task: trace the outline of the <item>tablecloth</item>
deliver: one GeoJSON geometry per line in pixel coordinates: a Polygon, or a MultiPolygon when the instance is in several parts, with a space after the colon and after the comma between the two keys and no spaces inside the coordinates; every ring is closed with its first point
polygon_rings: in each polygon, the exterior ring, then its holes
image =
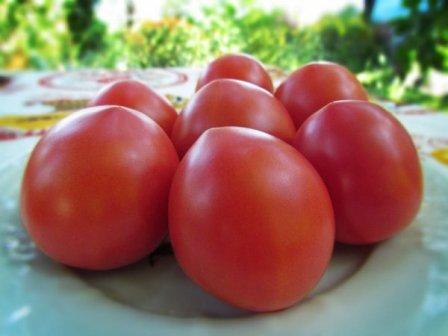
{"type": "MultiPolygon", "coordinates": [[[[421,214],[425,219],[414,227],[379,248],[356,278],[349,286],[339,286],[342,291],[314,302],[319,311],[303,309],[300,314],[269,315],[262,323],[252,322],[249,330],[265,330],[272,332],[277,325],[290,330],[303,327],[312,330],[323,330],[320,326],[334,329],[332,323],[341,326],[339,330],[352,329],[345,334],[360,335],[356,330],[378,330],[384,327],[392,334],[408,334],[405,330],[413,330],[412,334],[429,334],[432,329],[439,328],[438,335],[445,335],[441,328],[445,325],[447,295],[446,288],[446,213],[443,198],[447,179],[428,178],[440,172],[448,177],[448,115],[416,106],[397,106],[391,102],[380,102],[395,115],[410,132],[422,156],[436,165],[441,169],[425,169],[426,191],[436,190],[434,186],[443,184],[435,198],[430,191],[425,196],[428,201],[421,214]],[[357,308],[349,313],[355,317],[348,328],[346,321],[347,310],[343,307],[357,308]],[[368,313],[360,307],[368,302],[368,313]],[[387,325],[377,324],[377,320],[388,321],[387,325]],[[320,318],[322,312],[326,317],[325,321],[320,318]],[[309,319],[311,324],[303,323],[309,319]]],[[[25,72],[13,74],[8,83],[0,87],[0,186],[0,217],[4,219],[0,226],[0,252],[5,251],[9,261],[31,261],[35,255],[35,249],[20,224],[17,206],[20,184],[20,177],[26,157],[42,134],[57,121],[85,105],[103,85],[120,78],[137,78],[146,82],[158,92],[167,96],[179,111],[193,93],[199,70],[187,68],[177,69],[151,69],[120,72],[101,70],[84,70],[65,72],[25,72]]],[[[187,334],[207,334],[217,325],[208,321],[201,324],[199,319],[192,323],[187,319],[169,320],[169,326],[159,314],[128,314],[139,310],[127,310],[120,304],[115,316],[95,295],[90,301],[89,294],[98,292],[81,287],[77,291],[66,283],[71,277],[64,277],[62,272],[47,274],[38,267],[28,274],[15,272],[16,263],[3,268],[3,279],[13,279],[14,287],[5,287],[7,292],[15,294],[18,299],[8,304],[9,317],[14,321],[13,327],[27,329],[40,324],[40,330],[64,330],[64,334],[77,333],[79,329],[70,327],[80,321],[90,328],[106,327],[120,335],[123,327],[129,332],[139,335],[140,327],[158,333],[170,327],[187,330],[187,334]],[[68,313],[47,323],[42,323],[42,317],[52,318],[54,302],[62,302],[59,308],[68,313]],[[128,329],[128,319],[132,316],[142,316],[142,320],[132,319],[133,328],[128,329]]],[[[286,75],[282,71],[270,71],[277,84],[286,75]]],[[[230,328],[241,331],[250,324],[233,324],[230,328]]],[[[155,293],[144,286],[144,292],[155,293]]],[[[9,302],[13,296],[9,295],[5,302],[9,302]]],[[[176,296],[173,302],[179,304],[176,296]]],[[[231,332],[238,335],[245,332],[231,332]]],[[[245,319],[234,319],[239,322],[245,319]]]]}
{"type": "MultiPolygon", "coordinates": [[[[53,72],[22,72],[9,74],[10,78],[0,89],[0,163],[17,154],[21,149],[21,139],[38,136],[44,133],[46,129],[65,116],[84,106],[95,94],[101,87],[117,79],[134,78],[144,81],[158,92],[164,95],[180,110],[192,95],[200,70],[192,68],[152,68],[135,70],[121,71],[94,69],[53,72]]],[[[400,120],[412,135],[421,155],[430,156],[446,168],[448,174],[448,114],[430,110],[417,105],[406,105],[398,106],[389,102],[380,102],[400,120]]],[[[287,75],[282,71],[275,69],[269,69],[276,85],[287,75]]]]}

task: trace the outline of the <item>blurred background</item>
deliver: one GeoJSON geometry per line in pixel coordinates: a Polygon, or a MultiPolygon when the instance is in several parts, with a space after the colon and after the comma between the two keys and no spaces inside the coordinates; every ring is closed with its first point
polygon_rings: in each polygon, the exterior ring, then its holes
{"type": "Polygon", "coordinates": [[[448,0],[270,0],[179,0],[0,0],[0,68],[2,72],[47,69],[105,68],[118,69],[179,66],[200,67],[218,55],[229,52],[243,52],[251,54],[266,64],[288,71],[310,61],[327,60],[343,64],[355,73],[372,95],[398,103],[417,103],[435,109],[448,111],[448,0]]]}

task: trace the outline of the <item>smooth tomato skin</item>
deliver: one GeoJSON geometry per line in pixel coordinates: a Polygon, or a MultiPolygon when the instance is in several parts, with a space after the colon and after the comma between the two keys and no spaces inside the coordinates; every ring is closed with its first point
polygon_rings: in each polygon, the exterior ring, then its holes
{"type": "Polygon", "coordinates": [[[282,141],[263,132],[241,127],[222,127],[208,130],[201,136],[182,160],[175,175],[170,193],[169,210],[169,229],[171,241],[178,262],[188,276],[206,291],[227,302],[241,308],[259,312],[279,310],[291,306],[304,297],[317,283],[323,274],[331,257],[334,240],[334,220],[331,202],[324,183],[309,162],[291,146],[282,141]]]}
{"type": "Polygon", "coordinates": [[[343,243],[356,244],[368,244],[378,242],[388,238],[408,226],[418,212],[422,198],[422,173],[417,151],[410,136],[398,120],[379,106],[368,102],[358,101],[340,101],[329,104],[307,120],[297,132],[294,145],[314,166],[326,184],[332,200],[335,213],[336,227],[336,240],[343,243]]]}
{"type": "Polygon", "coordinates": [[[37,246],[49,257],[64,264],[80,268],[96,270],[112,269],[137,261],[152,251],[167,233],[167,212],[170,183],[178,163],[177,154],[167,135],[155,122],[140,113],[118,106],[100,106],[79,111],[64,119],[45,134],[37,144],[30,157],[23,177],[21,195],[21,215],[23,223],[37,246]]]}
{"type": "Polygon", "coordinates": [[[155,121],[168,135],[170,134],[174,123],[177,117],[177,113],[173,106],[169,103],[167,99],[153,90],[142,81],[128,79],[130,80],[121,80],[113,82],[107,85],[99,91],[96,97],[89,102],[89,106],[112,105],[116,105],[126,107],[143,113],[155,121]]]}
{"type": "Polygon", "coordinates": [[[214,80],[225,78],[236,79],[252,83],[272,93],[274,90],[272,81],[269,75],[261,63],[251,56],[244,54],[228,54],[217,58],[208,65],[198,80],[196,90],[197,91],[202,87],[214,80]]]}
{"type": "Polygon", "coordinates": [[[250,83],[232,79],[218,79],[206,85],[196,93],[179,116],[173,128],[171,138],[181,158],[205,130],[213,127],[226,126],[241,126],[260,130],[275,136],[287,142],[291,142],[294,137],[296,130],[293,122],[283,105],[270,93],[250,83]]]}
{"type": "Polygon", "coordinates": [[[368,96],[361,84],[349,70],[339,64],[328,62],[315,62],[305,65],[292,73],[287,78],[276,90],[275,95],[282,103],[286,108],[290,114],[297,128],[311,115],[329,103],[338,100],[368,100],[368,96]]]}

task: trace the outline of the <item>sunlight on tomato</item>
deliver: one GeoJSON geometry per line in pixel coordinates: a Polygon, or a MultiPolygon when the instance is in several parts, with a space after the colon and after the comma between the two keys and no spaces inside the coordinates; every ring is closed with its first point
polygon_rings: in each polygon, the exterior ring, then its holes
{"type": "Polygon", "coordinates": [[[118,106],[101,106],[81,110],[64,119],[45,134],[32,152],[23,177],[21,196],[21,215],[24,225],[39,249],[52,258],[67,265],[94,270],[112,269],[137,261],[152,251],[167,233],[167,206],[170,183],[178,163],[177,153],[164,131],[149,118],[140,113],[118,106]]]}
{"type": "Polygon", "coordinates": [[[116,81],[109,84],[99,91],[96,97],[90,101],[89,106],[112,105],[117,105],[130,108],[143,113],[155,121],[168,135],[171,133],[172,127],[177,117],[177,112],[167,99],[153,90],[143,82],[129,79],[116,81]]]}
{"type": "Polygon", "coordinates": [[[180,156],[183,156],[200,135],[209,128],[221,126],[242,126],[263,131],[288,142],[292,141],[296,131],[292,120],[283,105],[270,93],[250,83],[231,79],[218,79],[206,85],[195,94],[179,116],[173,128],[171,138],[180,156]]]}
{"type": "Polygon", "coordinates": [[[304,297],[317,283],[323,274],[331,257],[334,239],[334,220],[331,202],[323,181],[307,160],[291,146],[280,140],[263,132],[241,127],[222,127],[208,130],[201,136],[182,160],[174,177],[169,199],[169,225],[170,237],[177,260],[188,276],[208,292],[233,305],[253,311],[272,311],[289,307],[304,297]]]}
{"type": "Polygon", "coordinates": [[[205,69],[197,82],[196,91],[208,83],[216,79],[228,78],[232,79],[236,79],[252,83],[272,93],[273,91],[273,86],[272,81],[268,73],[260,62],[251,56],[244,54],[229,54],[220,57],[211,62],[205,69]]]}
{"type": "Polygon", "coordinates": [[[336,227],[336,239],[340,242],[354,244],[365,244],[374,243],[388,238],[408,226],[417,214],[422,198],[422,174],[418,154],[410,136],[397,119],[379,106],[368,102],[358,101],[340,101],[329,104],[308,119],[297,132],[294,145],[313,165],[325,182],[331,197],[335,213],[336,227]]]}
{"type": "Polygon", "coordinates": [[[351,99],[356,100],[368,100],[367,93],[353,74],[347,69],[341,65],[329,62],[314,62],[306,65],[293,72],[287,78],[276,90],[275,95],[283,104],[290,114],[297,128],[311,115],[329,103],[334,101],[351,99]]]}

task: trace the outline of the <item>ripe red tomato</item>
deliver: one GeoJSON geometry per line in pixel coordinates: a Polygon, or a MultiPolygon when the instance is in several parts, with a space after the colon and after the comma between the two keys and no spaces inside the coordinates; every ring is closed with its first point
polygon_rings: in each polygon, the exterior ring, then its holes
{"type": "Polygon", "coordinates": [[[137,80],[120,80],[111,83],[103,88],[89,104],[89,106],[110,105],[117,105],[127,107],[143,113],[152,119],[170,136],[172,127],[177,117],[177,113],[173,106],[162,96],[157,93],[144,83],[137,80]]]}
{"type": "Polygon", "coordinates": [[[263,132],[241,127],[222,127],[207,130],[198,140],[180,163],[171,188],[169,206],[169,228],[171,241],[178,261],[186,274],[208,292],[233,305],[253,311],[272,311],[282,309],[292,305],[305,296],[317,283],[323,274],[331,256],[334,239],[334,221],[331,202],[323,181],[308,161],[291,146],[263,132]]]}
{"type": "Polygon", "coordinates": [[[295,134],[294,124],[283,105],[270,93],[250,83],[232,79],[219,79],[208,84],[199,90],[179,116],[174,126],[171,138],[180,156],[183,156],[200,135],[207,129],[220,126],[242,126],[260,130],[278,137],[287,142],[291,142],[295,134]]]}
{"type": "Polygon", "coordinates": [[[410,136],[401,124],[389,113],[375,104],[361,101],[340,101],[329,104],[307,120],[298,131],[294,143],[295,147],[312,163],[323,179],[328,188],[334,206],[336,225],[336,239],[340,242],[354,244],[363,244],[374,243],[388,238],[409,225],[418,211],[422,198],[422,174],[417,152],[410,136]]]}
{"type": "Polygon", "coordinates": [[[273,86],[271,78],[260,62],[251,56],[244,54],[230,54],[219,57],[210,63],[200,77],[196,87],[196,91],[208,83],[216,79],[225,78],[237,79],[248,82],[263,88],[272,93],[273,91],[273,86]]]}
{"type": "Polygon", "coordinates": [[[32,152],[23,178],[21,196],[21,215],[24,224],[37,246],[50,257],[64,264],[81,268],[99,270],[116,268],[137,261],[152,251],[158,244],[167,232],[167,215],[168,197],[171,180],[178,163],[177,154],[168,137],[158,125],[149,118],[137,112],[118,106],[100,106],[80,111],[64,119],[45,134],[32,152]]]}
{"type": "Polygon", "coordinates": [[[333,101],[350,99],[357,100],[368,100],[367,94],[357,79],[349,70],[342,66],[334,63],[326,62],[310,63],[293,72],[276,90],[275,95],[283,104],[290,114],[297,128],[312,114],[316,112],[321,108],[333,101]]]}

